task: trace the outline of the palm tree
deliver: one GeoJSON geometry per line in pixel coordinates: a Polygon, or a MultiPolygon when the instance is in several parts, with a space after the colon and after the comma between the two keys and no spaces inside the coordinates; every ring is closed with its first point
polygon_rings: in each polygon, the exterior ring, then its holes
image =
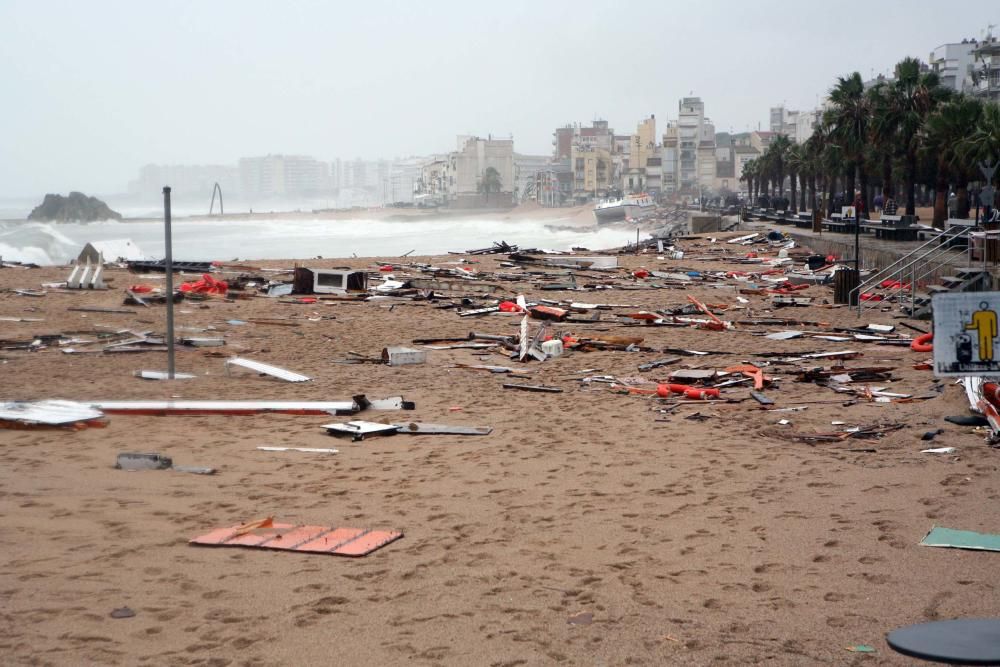
{"type": "MultiPolygon", "coordinates": [[[[958,148],[960,159],[965,163],[971,165],[982,162],[992,166],[996,161],[1000,160],[1000,104],[985,104],[978,125],[972,129],[963,140],[958,148]]],[[[1000,168],[994,174],[994,179],[1000,182],[1000,168]]]]}
{"type": "Polygon", "coordinates": [[[920,61],[914,58],[905,58],[895,66],[895,80],[889,92],[889,105],[886,110],[890,115],[889,121],[896,126],[896,142],[902,149],[904,169],[904,184],[907,198],[906,215],[915,215],[915,193],[917,178],[917,154],[920,147],[919,137],[921,128],[929,113],[949,97],[950,91],[942,87],[937,74],[933,72],[921,72],[922,66],[920,61]]]}
{"type": "Polygon", "coordinates": [[[978,99],[966,96],[960,96],[942,105],[927,117],[921,137],[923,141],[923,147],[929,156],[935,156],[937,171],[935,186],[935,202],[933,223],[935,227],[943,228],[946,215],[946,200],[949,182],[954,182],[959,200],[959,214],[961,218],[963,204],[966,217],[968,212],[968,201],[967,190],[970,177],[970,166],[963,160],[964,152],[961,147],[970,129],[977,125],[983,112],[983,105],[978,99]]]}
{"type": "Polygon", "coordinates": [[[479,191],[486,194],[486,201],[488,202],[490,192],[499,193],[502,187],[502,180],[499,173],[494,167],[490,166],[485,169],[482,176],[479,187],[479,191]]]}
{"type": "Polygon", "coordinates": [[[784,190],[784,180],[787,169],[787,152],[791,145],[789,138],[786,135],[780,134],[773,138],[767,149],[767,153],[770,157],[770,161],[773,175],[777,183],[778,189],[778,196],[783,198],[784,190]]]}
{"type": "Polygon", "coordinates": [[[887,199],[893,195],[892,183],[893,179],[892,167],[894,158],[898,152],[898,117],[895,112],[896,108],[892,87],[885,83],[880,83],[867,91],[872,117],[870,125],[871,146],[876,157],[875,163],[881,168],[881,190],[883,199],[887,199]]]}
{"type": "Polygon", "coordinates": [[[773,190],[772,186],[773,180],[773,157],[768,151],[764,151],[756,160],[757,164],[757,173],[763,195],[767,196],[770,201],[773,190]]]}
{"type": "MultiPolygon", "coordinates": [[[[856,173],[856,178],[863,197],[865,210],[869,210],[867,195],[868,179],[864,161],[864,150],[869,137],[869,126],[871,118],[870,99],[866,96],[861,76],[857,71],[846,77],[839,77],[837,83],[831,90],[829,96],[832,107],[826,112],[825,117],[832,126],[835,139],[841,147],[848,164],[856,173]]],[[[846,174],[848,182],[847,195],[853,196],[855,173],[846,174]]]]}
{"type": "Polygon", "coordinates": [[[752,207],[753,203],[753,185],[755,177],[754,173],[755,165],[755,160],[752,159],[744,163],[740,177],[740,181],[745,181],[747,184],[747,197],[752,207]]]}
{"type": "Polygon", "coordinates": [[[805,180],[804,172],[807,168],[807,160],[803,146],[796,144],[790,144],[786,150],[785,161],[790,180],[791,198],[791,210],[792,214],[797,213],[799,204],[805,209],[804,197],[805,195],[805,180]],[[801,177],[803,185],[802,192],[802,201],[799,202],[796,195],[797,189],[797,178],[801,177]]]}
{"type": "Polygon", "coordinates": [[[844,160],[842,148],[834,141],[833,130],[829,123],[824,120],[814,135],[816,139],[816,162],[818,171],[822,174],[824,186],[827,198],[827,216],[834,211],[834,204],[837,187],[837,175],[844,173],[844,160]]]}
{"type": "Polygon", "coordinates": [[[810,200],[810,209],[815,211],[819,205],[817,197],[817,179],[822,173],[823,166],[822,159],[824,148],[825,135],[822,128],[818,128],[810,137],[804,145],[805,156],[808,167],[807,171],[809,178],[810,200]]]}

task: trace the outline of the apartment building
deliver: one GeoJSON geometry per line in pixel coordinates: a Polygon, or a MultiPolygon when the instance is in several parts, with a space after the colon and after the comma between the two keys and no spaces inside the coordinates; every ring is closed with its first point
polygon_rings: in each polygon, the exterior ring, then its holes
{"type": "Polygon", "coordinates": [[[937,73],[942,85],[959,93],[972,92],[973,83],[972,76],[975,59],[974,52],[978,45],[976,41],[966,39],[959,43],[951,43],[938,46],[929,54],[928,63],[932,71],[937,73]]]}
{"type": "Polygon", "coordinates": [[[238,166],[242,192],[244,196],[276,197],[321,194],[330,191],[330,165],[307,156],[291,155],[266,155],[268,156],[241,158],[238,166]]]}
{"type": "Polygon", "coordinates": [[[991,33],[987,33],[986,37],[978,43],[973,51],[972,88],[972,94],[994,102],[1000,102],[1000,40],[991,33]]]}

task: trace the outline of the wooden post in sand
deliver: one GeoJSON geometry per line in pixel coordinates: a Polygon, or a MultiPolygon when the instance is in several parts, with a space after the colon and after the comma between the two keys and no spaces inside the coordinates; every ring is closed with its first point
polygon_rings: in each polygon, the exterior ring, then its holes
{"type": "Polygon", "coordinates": [[[171,230],[171,202],[170,197],[171,189],[168,185],[163,188],[164,204],[165,243],[165,255],[164,266],[165,270],[166,310],[166,333],[168,376],[169,381],[175,379],[174,334],[173,299],[172,251],[171,230]]]}

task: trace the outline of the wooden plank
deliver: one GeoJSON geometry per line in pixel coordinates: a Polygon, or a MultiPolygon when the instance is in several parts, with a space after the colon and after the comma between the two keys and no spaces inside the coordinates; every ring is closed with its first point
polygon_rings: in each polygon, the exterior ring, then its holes
{"type": "Polygon", "coordinates": [[[411,422],[412,423],[397,424],[400,433],[424,435],[452,434],[453,435],[488,435],[493,431],[492,427],[476,427],[453,425],[425,423],[411,422]]]}
{"type": "Polygon", "coordinates": [[[562,393],[563,389],[555,387],[540,385],[507,384],[502,384],[503,388],[512,389],[516,389],[533,392],[554,393],[562,393]]]}

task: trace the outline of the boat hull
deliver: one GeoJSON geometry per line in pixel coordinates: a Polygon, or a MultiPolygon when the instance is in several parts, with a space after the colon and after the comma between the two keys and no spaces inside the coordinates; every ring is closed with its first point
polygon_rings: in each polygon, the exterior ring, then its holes
{"type": "Polygon", "coordinates": [[[594,214],[598,224],[605,224],[623,221],[630,219],[641,219],[652,214],[656,206],[642,206],[635,204],[621,204],[623,205],[598,208],[594,208],[594,214]]]}

